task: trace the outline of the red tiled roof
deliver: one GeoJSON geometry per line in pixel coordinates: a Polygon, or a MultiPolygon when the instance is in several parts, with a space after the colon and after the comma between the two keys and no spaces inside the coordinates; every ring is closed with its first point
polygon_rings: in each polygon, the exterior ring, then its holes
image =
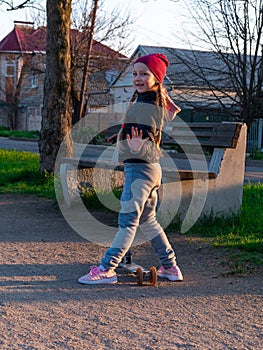
{"type": "Polygon", "coordinates": [[[25,51],[45,51],[46,31],[44,27],[36,29],[35,28],[22,25],[15,25],[15,27],[0,43],[0,51],[18,52],[25,51]]]}
{"type": "MultiPolygon", "coordinates": [[[[23,52],[46,51],[46,27],[41,27],[37,29],[34,29],[33,26],[24,25],[20,25],[16,24],[13,30],[4,38],[0,42],[0,51],[17,52],[23,52]]],[[[127,57],[98,42],[94,40],[93,47],[94,53],[107,55],[121,58],[125,58],[127,57]]],[[[72,29],[72,34],[73,42],[77,31],[72,29]]]]}
{"type": "MultiPolygon", "coordinates": [[[[92,50],[93,48],[93,54],[102,55],[106,55],[117,58],[128,58],[122,54],[95,40],[93,40],[93,45],[92,50]]],[[[80,42],[84,43],[83,44],[82,46],[84,50],[85,49],[85,45],[84,40],[87,40],[84,33],[79,31],[75,29],[71,29],[71,43],[74,48],[80,42]]]]}
{"type": "Polygon", "coordinates": [[[102,54],[116,57],[121,58],[127,58],[127,57],[112,49],[105,45],[98,42],[94,40],[93,41],[93,46],[92,48],[94,53],[102,54]]]}

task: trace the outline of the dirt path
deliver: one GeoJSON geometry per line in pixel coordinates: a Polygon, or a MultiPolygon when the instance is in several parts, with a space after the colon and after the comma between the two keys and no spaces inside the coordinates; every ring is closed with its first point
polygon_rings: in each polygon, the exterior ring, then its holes
{"type": "MultiPolygon", "coordinates": [[[[55,349],[98,350],[102,349],[119,350],[153,349],[159,350],[182,349],[262,349],[263,339],[263,329],[262,270],[249,275],[223,277],[224,267],[222,263],[226,258],[226,252],[213,248],[207,243],[182,235],[171,235],[185,279],[182,283],[159,281],[157,287],[144,286],[140,287],[136,286],[134,278],[119,269],[119,283],[111,286],[89,286],[81,285],[76,282],[78,277],[86,272],[88,264],[96,264],[104,249],[81,238],[68,226],[56,205],[49,200],[17,195],[0,195],[0,205],[1,209],[0,224],[1,263],[0,268],[0,349],[25,349],[29,350],[55,349]]],[[[134,259],[143,264],[153,265],[157,263],[148,244],[144,244],[134,249],[134,259]]]]}

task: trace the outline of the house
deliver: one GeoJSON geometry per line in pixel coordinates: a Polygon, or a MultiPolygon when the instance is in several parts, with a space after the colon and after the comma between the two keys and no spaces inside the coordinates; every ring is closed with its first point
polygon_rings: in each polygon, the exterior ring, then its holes
{"type": "MultiPolygon", "coordinates": [[[[43,97],[43,91],[45,70],[46,38],[46,27],[34,28],[34,23],[30,22],[21,22],[15,21],[13,30],[5,37],[0,42],[0,126],[10,127],[10,128],[30,130],[40,130],[41,124],[41,112],[43,97]]],[[[90,72],[87,87],[86,104],[88,104],[90,110],[102,110],[111,103],[111,97],[109,93],[109,84],[114,80],[127,58],[123,55],[100,43],[94,40],[93,42],[91,59],[90,64],[90,72]]],[[[85,44],[88,40],[82,40],[85,34],[76,30],[71,30],[71,44],[74,51],[74,57],[72,57],[72,61],[77,69],[76,76],[77,88],[79,91],[81,84],[81,66],[85,52],[85,44]]]]}
{"type": "Polygon", "coordinates": [[[214,120],[222,117],[222,110],[221,105],[215,97],[215,89],[218,95],[221,95],[221,101],[233,113],[235,110],[235,103],[231,97],[235,95],[229,74],[226,66],[215,52],[207,51],[196,51],[166,47],[161,47],[140,45],[134,52],[127,63],[114,82],[111,84],[110,89],[113,96],[114,104],[112,108],[115,111],[122,112],[126,109],[126,105],[132,95],[134,90],[132,86],[132,62],[139,56],[158,52],[166,55],[170,62],[164,82],[170,96],[182,109],[180,115],[188,121],[194,120],[198,121],[203,120],[214,120]],[[228,92],[226,97],[222,91],[228,92]],[[211,92],[211,86],[214,90],[214,93],[211,92]],[[206,86],[203,82],[206,81],[206,86]]]}
{"type": "MultiPolygon", "coordinates": [[[[127,105],[133,95],[134,89],[132,85],[132,63],[138,56],[156,53],[161,53],[166,55],[170,62],[164,82],[170,96],[174,101],[181,108],[180,117],[187,122],[211,121],[222,121],[226,120],[230,121],[240,117],[239,98],[236,93],[235,81],[232,78],[233,74],[229,62],[235,62],[235,57],[226,54],[226,60],[222,59],[222,55],[211,51],[203,51],[154,46],[139,45],[133,53],[119,74],[110,86],[110,91],[113,97],[114,104],[111,107],[111,112],[118,112],[122,114],[126,111],[127,105]]],[[[255,119],[252,124],[248,136],[248,149],[254,148],[263,149],[263,119],[255,119]]]]}

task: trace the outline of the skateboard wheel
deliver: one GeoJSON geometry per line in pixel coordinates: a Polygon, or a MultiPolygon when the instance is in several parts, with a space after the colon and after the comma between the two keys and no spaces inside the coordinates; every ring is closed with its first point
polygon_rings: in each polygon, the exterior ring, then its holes
{"type": "Polygon", "coordinates": [[[138,267],[137,266],[136,273],[137,279],[137,283],[138,285],[142,285],[143,283],[143,272],[142,268],[138,267]]]}
{"type": "Polygon", "coordinates": [[[149,271],[150,271],[150,284],[153,286],[155,286],[157,282],[158,277],[156,268],[154,267],[155,266],[151,267],[149,271]]]}

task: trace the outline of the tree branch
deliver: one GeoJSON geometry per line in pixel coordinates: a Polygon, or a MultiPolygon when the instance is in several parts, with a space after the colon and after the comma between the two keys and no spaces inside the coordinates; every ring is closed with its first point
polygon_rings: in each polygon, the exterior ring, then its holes
{"type": "Polygon", "coordinates": [[[39,1],[29,0],[25,0],[20,3],[21,4],[15,5],[14,5],[13,1],[9,1],[1,0],[0,2],[0,6],[2,4],[4,4],[8,6],[10,6],[5,10],[10,11],[14,11],[28,7],[32,7],[36,8],[37,6],[37,2],[39,1]]]}

